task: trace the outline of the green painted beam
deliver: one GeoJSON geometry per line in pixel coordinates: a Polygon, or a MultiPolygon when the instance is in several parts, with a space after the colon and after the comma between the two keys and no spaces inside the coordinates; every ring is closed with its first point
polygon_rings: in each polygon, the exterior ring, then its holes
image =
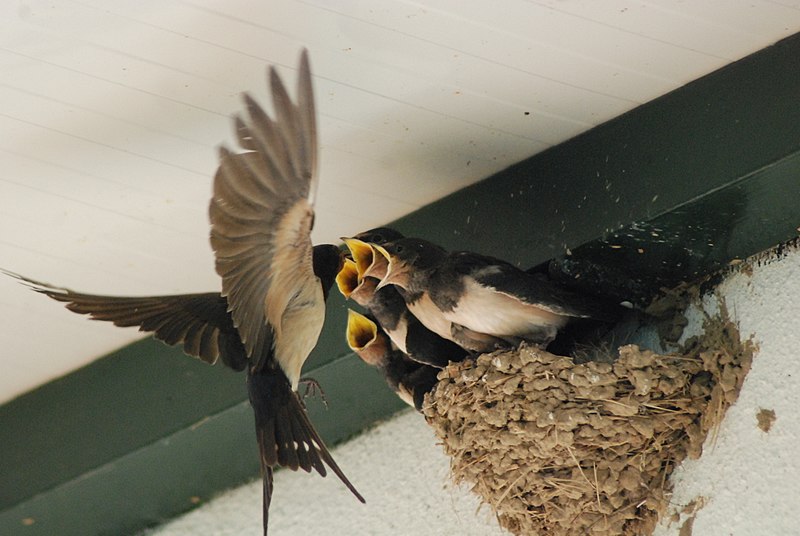
{"type": "MultiPolygon", "coordinates": [[[[736,257],[745,256],[795,236],[800,217],[800,68],[800,36],[794,36],[403,218],[395,224],[407,233],[430,238],[450,248],[473,249],[527,266],[558,256],[555,266],[564,277],[596,275],[608,287],[618,279],[642,279],[635,290],[642,295],[653,292],[661,281],[700,276],[736,257]],[[654,227],[671,232],[668,243],[652,234],[654,227]]],[[[258,476],[252,418],[247,404],[243,376],[184,357],[180,352],[146,339],[0,407],[0,534],[49,535],[129,534],[193,507],[192,497],[206,499],[221,490],[258,476]]],[[[374,372],[348,353],[342,337],[345,303],[333,295],[323,336],[305,371],[323,384],[331,407],[328,411],[311,401],[312,418],[330,444],[348,437],[402,407],[374,372]]],[[[619,293],[632,291],[622,284],[619,293]]]]}
{"type": "MultiPolygon", "coordinates": [[[[259,471],[252,412],[247,401],[241,401],[225,409],[212,413],[190,426],[185,426],[141,447],[129,451],[4,511],[2,518],[2,534],[46,534],[50,535],[129,534],[165,520],[224,489],[252,480],[259,471]]],[[[385,389],[380,389],[382,379],[354,358],[341,358],[316,369],[315,376],[326,388],[326,395],[331,405],[351,407],[344,426],[326,417],[322,403],[309,402],[311,416],[329,441],[338,442],[400,408],[402,403],[385,389]],[[345,383],[336,380],[344,377],[369,388],[366,399],[356,404],[345,383]]],[[[94,441],[102,444],[102,437],[94,441]]]]}
{"type": "Polygon", "coordinates": [[[800,153],[796,153],[725,186],[712,191],[650,220],[630,224],[577,248],[568,255],[562,255],[549,264],[549,273],[578,290],[602,294],[613,299],[647,305],[659,288],[672,288],[681,282],[698,280],[721,269],[735,259],[740,259],[798,236],[800,221],[800,153]]]}
{"type": "MultiPolygon", "coordinates": [[[[0,428],[4,437],[0,444],[2,503],[0,514],[0,534],[52,535],[129,534],[194,507],[193,496],[204,501],[220,491],[256,478],[259,470],[253,419],[246,393],[244,375],[188,358],[180,351],[148,338],[130,345],[75,372],[31,392],[0,407],[0,428]]],[[[310,416],[327,443],[338,443],[405,406],[386,386],[379,374],[351,354],[342,341],[346,305],[340,295],[331,295],[328,311],[326,340],[334,343],[319,345],[305,371],[323,385],[330,411],[314,400],[308,400],[310,416]]]]}
{"type": "Polygon", "coordinates": [[[800,33],[719,70],[546,151],[410,215],[398,222],[401,229],[434,238],[448,248],[470,248],[526,266],[534,265],[634,222],[646,221],[673,210],[708,193],[733,184],[800,151],[800,67],[800,33]]]}

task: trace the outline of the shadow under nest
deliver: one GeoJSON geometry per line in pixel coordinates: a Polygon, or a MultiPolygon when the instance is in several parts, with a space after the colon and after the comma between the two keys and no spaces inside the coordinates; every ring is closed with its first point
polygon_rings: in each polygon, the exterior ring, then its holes
{"type": "Polygon", "coordinates": [[[570,534],[650,535],[669,504],[670,490],[669,475],[685,457],[698,458],[707,435],[713,434],[727,407],[735,401],[753,355],[753,343],[740,341],[738,331],[723,309],[717,317],[706,317],[703,335],[691,338],[676,353],[658,354],[631,344],[584,363],[525,345],[516,350],[496,352],[445,367],[434,390],[426,396],[423,412],[450,457],[454,481],[468,484],[494,511],[502,527],[515,534],[565,535],[570,534]]]}

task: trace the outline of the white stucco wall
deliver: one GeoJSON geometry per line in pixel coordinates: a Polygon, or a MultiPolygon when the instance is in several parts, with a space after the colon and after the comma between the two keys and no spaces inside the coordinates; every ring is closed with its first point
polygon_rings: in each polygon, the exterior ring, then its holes
{"type": "MultiPolygon", "coordinates": [[[[730,408],[721,426],[715,443],[706,442],[703,455],[698,461],[686,460],[673,476],[674,487],[673,506],[678,510],[701,496],[706,504],[697,511],[690,531],[679,532],[689,516],[684,514],[679,522],[663,522],[655,534],[661,536],[796,536],[800,533],[800,253],[795,249],[780,259],[774,259],[754,268],[751,276],[744,271],[727,278],[718,289],[733,320],[738,323],[742,337],[752,336],[759,347],[736,404],[730,408]],[[773,410],[777,418],[768,433],[759,428],[756,416],[762,409],[773,410]]],[[[707,310],[717,307],[714,298],[706,297],[707,310]]]]}
{"type": "MultiPolygon", "coordinates": [[[[759,348],[737,404],[729,410],[714,444],[706,444],[701,460],[685,462],[674,474],[675,490],[673,509],[678,512],[701,496],[705,505],[694,513],[690,532],[686,522],[692,515],[683,513],[679,521],[661,523],[657,536],[787,536],[800,534],[800,440],[800,254],[794,250],[782,258],[755,266],[750,276],[743,272],[728,277],[719,288],[733,321],[738,323],[743,337],[753,336],[759,348]],[[756,414],[762,409],[774,410],[777,418],[768,434],[757,426],[756,414]]],[[[420,415],[407,412],[333,451],[336,459],[367,499],[368,505],[358,504],[335,478],[326,479],[283,471],[276,474],[270,533],[277,535],[504,535],[486,506],[476,513],[478,502],[464,490],[455,488],[448,480],[448,462],[420,415]]],[[[260,534],[260,484],[256,483],[231,491],[195,511],[155,530],[153,536],[223,535],[260,534]]],[[[714,297],[705,299],[709,311],[717,308],[714,297]]]]}
{"type": "MultiPolygon", "coordinates": [[[[343,536],[398,535],[443,536],[499,536],[508,534],[501,530],[487,507],[476,513],[479,503],[467,490],[453,486],[449,481],[449,461],[436,444],[434,435],[420,414],[409,410],[334,450],[336,460],[367,501],[366,505],[359,503],[334,476],[322,477],[282,470],[275,474],[275,489],[270,515],[270,534],[278,536],[305,535],[343,536]]],[[[257,482],[231,491],[190,513],[153,531],[151,536],[194,536],[199,534],[218,536],[261,535],[261,483],[257,482]]]]}

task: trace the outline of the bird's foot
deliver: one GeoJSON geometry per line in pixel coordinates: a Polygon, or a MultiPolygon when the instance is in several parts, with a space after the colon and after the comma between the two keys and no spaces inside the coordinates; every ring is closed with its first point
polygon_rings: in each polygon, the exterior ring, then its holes
{"type": "Polygon", "coordinates": [[[474,331],[462,325],[453,323],[451,326],[451,334],[454,342],[469,352],[473,352],[477,354],[489,353],[499,349],[505,349],[511,346],[506,340],[487,334],[474,331]]]}
{"type": "Polygon", "coordinates": [[[304,392],[301,399],[305,399],[311,396],[315,397],[318,396],[327,410],[328,404],[323,390],[319,382],[312,378],[301,378],[298,382],[304,384],[304,392]]]}

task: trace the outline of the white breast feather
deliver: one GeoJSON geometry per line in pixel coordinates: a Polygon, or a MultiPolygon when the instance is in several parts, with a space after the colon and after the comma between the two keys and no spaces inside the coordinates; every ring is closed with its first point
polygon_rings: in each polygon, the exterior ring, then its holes
{"type": "Polygon", "coordinates": [[[306,201],[300,201],[293,206],[281,219],[277,226],[278,232],[273,238],[274,250],[270,268],[270,285],[265,300],[265,313],[267,320],[274,328],[277,334],[284,328],[280,320],[296,293],[310,286],[319,286],[317,279],[313,272],[311,246],[308,235],[313,214],[313,209],[306,201]]]}
{"type": "Polygon", "coordinates": [[[432,302],[426,293],[423,297],[413,304],[407,305],[410,311],[425,327],[437,334],[441,337],[449,340],[453,340],[451,333],[451,322],[444,317],[438,307],[432,302]]]}
{"type": "Polygon", "coordinates": [[[290,301],[281,321],[281,331],[277,332],[274,344],[275,356],[290,381],[293,390],[297,389],[303,364],[317,342],[323,326],[325,315],[325,304],[321,286],[317,280],[316,284],[304,286],[301,292],[290,301]]]}
{"type": "Polygon", "coordinates": [[[407,322],[399,322],[396,328],[390,332],[387,332],[390,338],[397,348],[403,352],[403,353],[407,353],[406,346],[407,326],[407,322]]]}
{"type": "Polygon", "coordinates": [[[453,323],[462,325],[473,331],[496,336],[524,336],[529,333],[538,331],[537,326],[552,326],[560,329],[566,322],[567,318],[529,304],[524,303],[513,297],[493,289],[482,286],[470,278],[465,278],[465,290],[462,297],[453,310],[444,314],[445,318],[453,323]]]}

